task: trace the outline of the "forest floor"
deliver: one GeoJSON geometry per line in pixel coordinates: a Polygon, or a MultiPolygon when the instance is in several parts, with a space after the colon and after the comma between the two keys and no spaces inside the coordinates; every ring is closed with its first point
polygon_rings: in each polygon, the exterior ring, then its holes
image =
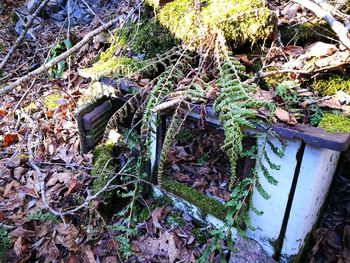
{"type": "MultiPolygon", "coordinates": [[[[90,173],[92,166],[92,155],[80,153],[79,137],[76,119],[77,102],[90,83],[79,75],[76,69],[91,66],[98,53],[106,48],[104,42],[91,42],[74,55],[74,64],[69,63],[59,79],[43,75],[32,79],[26,84],[0,97],[0,262],[169,262],[196,262],[211,241],[210,228],[197,222],[188,214],[175,211],[165,203],[147,198],[133,207],[134,211],[125,213],[116,201],[115,209],[107,212],[97,209],[104,205],[100,197],[85,204],[93,178],[90,173]],[[56,216],[55,211],[68,211],[80,205],[81,209],[66,216],[56,216]],[[138,216],[131,217],[132,212],[138,216]]],[[[209,131],[204,134],[193,131],[193,127],[187,127],[173,144],[171,150],[172,165],[168,172],[175,180],[189,185],[201,192],[214,197],[221,202],[229,200],[229,193],[225,190],[228,182],[227,160],[220,148],[223,139],[221,134],[209,131]]],[[[314,242],[307,259],[311,262],[350,262],[350,211],[348,205],[350,189],[350,174],[345,171],[337,174],[320,227],[313,232],[314,242]]],[[[126,2],[116,9],[94,18],[89,25],[77,26],[68,31],[47,20],[42,23],[40,30],[33,32],[35,38],[22,43],[6,65],[0,77],[0,87],[24,75],[50,57],[48,52],[67,33],[76,42],[99,25],[99,19],[104,20],[110,15],[125,17],[132,5],[126,2]]],[[[20,1],[5,1],[5,5],[0,8],[0,61],[18,37],[14,30],[13,10],[24,3],[20,1]]],[[[223,243],[222,248],[228,262],[231,256],[228,245],[223,243]]],[[[208,262],[219,262],[219,255],[212,253],[208,262]]],[[[54,68],[56,75],[60,69],[54,68]]]]}

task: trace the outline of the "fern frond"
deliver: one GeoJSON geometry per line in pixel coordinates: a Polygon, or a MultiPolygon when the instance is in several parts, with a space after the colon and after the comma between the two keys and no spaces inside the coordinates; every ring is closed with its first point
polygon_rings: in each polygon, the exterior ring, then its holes
{"type": "Polygon", "coordinates": [[[224,146],[222,148],[228,156],[230,161],[231,178],[229,187],[232,188],[236,179],[236,167],[239,155],[243,150],[242,142],[244,135],[242,129],[245,128],[255,128],[254,123],[250,120],[255,119],[255,112],[250,108],[254,107],[247,107],[246,101],[254,102],[252,106],[256,106],[257,104],[248,93],[256,87],[250,86],[242,83],[240,77],[245,76],[245,67],[232,57],[227,57],[221,65],[217,83],[220,89],[220,93],[214,103],[214,111],[219,117],[220,123],[224,126],[225,140],[224,146]]]}
{"type": "Polygon", "coordinates": [[[270,199],[271,196],[268,194],[262,186],[258,177],[256,177],[255,184],[255,186],[261,196],[266,200],[270,199]]]}
{"type": "Polygon", "coordinates": [[[175,137],[180,129],[184,120],[180,116],[179,107],[178,107],[173,114],[171,122],[166,132],[162,148],[160,155],[160,158],[158,166],[157,177],[158,184],[161,188],[162,184],[162,178],[164,173],[168,158],[168,154],[170,150],[171,145],[175,138],[175,137]]]}
{"type": "Polygon", "coordinates": [[[120,124],[124,122],[124,119],[133,114],[138,109],[141,102],[141,97],[142,97],[140,93],[136,93],[120,108],[115,112],[109,120],[105,129],[104,136],[104,138],[107,138],[111,130],[116,129],[120,124]]]}

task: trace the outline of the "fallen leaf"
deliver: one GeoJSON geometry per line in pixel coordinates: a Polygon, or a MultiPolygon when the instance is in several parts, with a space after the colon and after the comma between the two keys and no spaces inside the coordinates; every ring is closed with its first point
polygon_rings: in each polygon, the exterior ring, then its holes
{"type": "Polygon", "coordinates": [[[293,58],[297,57],[303,54],[304,52],[304,48],[300,46],[289,45],[291,46],[284,47],[283,50],[286,54],[293,58]]]}
{"type": "Polygon", "coordinates": [[[16,192],[18,191],[16,190],[18,190],[20,186],[19,182],[18,182],[14,180],[12,181],[8,184],[6,185],[3,193],[3,197],[5,197],[5,198],[16,192]]]}
{"type": "Polygon", "coordinates": [[[19,236],[14,244],[14,247],[13,247],[15,254],[19,257],[20,257],[25,249],[26,249],[24,245],[23,247],[22,241],[22,237],[20,236],[19,236]]]}
{"type": "Polygon", "coordinates": [[[39,256],[43,258],[45,263],[53,262],[57,262],[57,258],[58,258],[60,253],[53,239],[47,239],[49,240],[45,240],[42,246],[41,246],[39,250],[38,248],[39,256]]]}
{"type": "Polygon", "coordinates": [[[1,145],[1,147],[7,147],[13,144],[18,142],[19,140],[19,138],[17,134],[6,134],[2,136],[1,135],[2,139],[0,139],[1,145]]]}
{"type": "Polygon", "coordinates": [[[279,120],[288,124],[289,124],[293,125],[297,123],[296,119],[285,110],[279,107],[278,106],[274,113],[274,117],[275,115],[279,120]]]}
{"type": "Polygon", "coordinates": [[[57,104],[62,105],[67,105],[68,103],[68,101],[67,100],[63,98],[59,98],[59,99],[53,101],[57,104]]]}
{"type": "Polygon", "coordinates": [[[305,48],[305,54],[310,57],[317,57],[319,58],[329,56],[338,51],[338,49],[334,44],[330,44],[322,42],[319,41],[312,44],[305,48]]]}
{"type": "Polygon", "coordinates": [[[8,113],[6,110],[2,109],[0,109],[0,118],[1,118],[5,117],[8,113]]]}
{"type": "Polygon", "coordinates": [[[56,224],[56,228],[58,233],[57,241],[58,239],[60,243],[69,250],[72,251],[78,251],[79,247],[77,245],[76,241],[79,234],[79,232],[77,228],[72,224],[68,226],[62,223],[61,223],[57,225],[56,224]]]}
{"type": "Polygon", "coordinates": [[[151,215],[151,217],[153,224],[156,228],[162,228],[162,227],[159,222],[163,215],[164,209],[165,211],[164,207],[159,207],[155,209],[154,209],[151,215]]]}
{"type": "Polygon", "coordinates": [[[247,55],[236,55],[235,57],[246,66],[251,66],[254,64],[248,59],[247,55]]]}
{"type": "Polygon", "coordinates": [[[178,257],[179,253],[175,243],[174,237],[174,233],[165,232],[166,238],[167,236],[168,244],[168,249],[169,261],[170,263],[174,263],[175,261],[178,257]]]}
{"type": "Polygon", "coordinates": [[[76,178],[72,178],[69,183],[68,191],[64,194],[67,196],[71,194],[76,188],[78,184],[78,180],[76,178]]]}
{"type": "Polygon", "coordinates": [[[256,99],[264,101],[269,102],[273,101],[274,94],[270,91],[263,90],[258,88],[256,92],[253,94],[253,98],[257,98],[256,99]]]}
{"type": "Polygon", "coordinates": [[[299,4],[295,3],[288,3],[281,12],[282,15],[286,17],[287,20],[291,20],[295,18],[298,11],[301,8],[299,4]]]}
{"type": "Polygon", "coordinates": [[[86,250],[85,249],[85,254],[87,259],[89,263],[96,263],[96,261],[94,257],[94,255],[90,248],[86,250]]]}

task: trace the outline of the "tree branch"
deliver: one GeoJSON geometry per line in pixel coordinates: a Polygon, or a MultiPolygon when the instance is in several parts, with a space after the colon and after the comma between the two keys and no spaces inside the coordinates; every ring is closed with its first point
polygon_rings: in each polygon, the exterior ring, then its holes
{"type": "Polygon", "coordinates": [[[3,60],[0,64],[0,70],[3,69],[3,68],[15,51],[24,38],[31,25],[39,13],[46,5],[49,1],[50,0],[41,0],[41,4],[39,5],[35,11],[30,17],[23,30],[21,34],[17,39],[16,41],[7,54],[3,60]]]}
{"type": "Polygon", "coordinates": [[[336,20],[330,12],[324,9],[319,5],[309,0],[291,0],[310,10],[318,17],[325,20],[332,29],[337,35],[342,44],[349,49],[350,49],[350,40],[347,35],[348,31],[346,27],[340,22],[336,20]]]}
{"type": "MultiPolygon", "coordinates": [[[[87,34],[83,39],[74,46],[68,50],[47,63],[44,64],[35,70],[20,78],[14,82],[0,89],[0,95],[4,94],[10,91],[16,87],[27,81],[36,75],[37,75],[49,70],[52,67],[56,65],[61,61],[72,55],[72,54],[76,52],[80,49],[86,44],[94,37],[102,32],[106,30],[118,22],[121,19],[118,17],[103,25],[87,34]]],[[[122,26],[124,25],[129,18],[135,11],[138,7],[131,9],[128,15],[124,20],[122,26]]]]}

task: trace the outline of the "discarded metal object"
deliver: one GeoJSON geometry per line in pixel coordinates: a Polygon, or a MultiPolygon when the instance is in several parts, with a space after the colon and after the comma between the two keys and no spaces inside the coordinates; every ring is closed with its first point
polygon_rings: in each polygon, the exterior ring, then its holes
{"type": "MultiPolygon", "coordinates": [[[[114,113],[124,104],[125,100],[123,96],[119,98],[111,98],[106,96],[93,103],[87,105],[78,112],[76,116],[78,125],[80,140],[81,151],[84,153],[90,152],[89,151],[102,140],[104,134],[105,128],[109,120],[114,113]]],[[[122,79],[117,82],[112,80],[106,79],[102,79],[101,82],[105,84],[119,88],[122,92],[124,94],[130,93],[137,86],[135,83],[128,80],[124,80],[122,79]]]]}
{"type": "MultiPolygon", "coordinates": [[[[247,235],[261,244],[266,252],[280,262],[290,262],[298,258],[307,242],[308,237],[316,223],[331,183],[338,161],[341,152],[347,149],[350,143],[350,133],[328,133],[319,128],[302,125],[291,126],[278,124],[274,124],[270,127],[277,134],[286,146],[286,152],[282,158],[277,157],[270,148],[266,149],[272,163],[282,166],[280,170],[273,170],[266,166],[270,175],[278,181],[277,185],[270,184],[263,175],[263,171],[259,169],[258,174],[262,187],[270,194],[270,199],[266,200],[254,189],[252,200],[252,205],[257,209],[264,212],[263,215],[257,215],[252,209],[249,213],[252,225],[257,229],[255,231],[247,230],[247,235]]],[[[207,124],[220,128],[220,124],[211,107],[207,105],[205,118],[207,124]]],[[[187,115],[194,121],[198,122],[200,118],[200,107],[196,107],[187,115]]],[[[258,152],[264,142],[264,138],[257,137],[258,152]]],[[[214,224],[219,219],[206,216],[206,222],[214,224]]],[[[281,142],[271,137],[270,139],[275,146],[280,146],[281,142]]],[[[246,130],[246,134],[257,134],[260,130],[246,130]]],[[[162,141],[161,135],[157,135],[159,141],[162,141]]]]}
{"type": "MultiPolygon", "coordinates": [[[[284,157],[280,158],[274,155],[272,149],[267,149],[267,153],[274,164],[282,166],[280,170],[272,170],[265,164],[271,176],[278,181],[277,185],[270,184],[264,176],[262,170],[257,171],[261,185],[271,197],[267,200],[262,197],[255,188],[252,199],[253,206],[258,210],[263,211],[263,215],[257,215],[254,211],[250,211],[250,216],[253,226],[257,228],[255,231],[247,230],[247,235],[258,242],[270,256],[281,262],[289,262],[298,258],[306,243],[309,235],[316,223],[331,183],[338,161],[341,152],[347,149],[350,143],[350,133],[328,133],[321,129],[303,125],[290,126],[278,124],[274,124],[270,127],[277,134],[286,146],[284,157]]],[[[103,126],[107,123],[110,112],[114,112],[118,106],[112,106],[108,103],[103,102],[83,111],[79,117],[82,137],[86,137],[85,141],[86,149],[94,144],[100,136],[103,126]]],[[[152,167],[156,167],[158,162],[166,127],[165,116],[159,126],[154,130],[151,157],[152,167]]],[[[218,120],[211,107],[207,106],[205,119],[208,124],[220,128],[218,120]]],[[[187,116],[197,122],[200,118],[200,107],[195,107],[187,116]]],[[[203,221],[218,226],[219,219],[211,215],[204,215],[203,221]]],[[[258,152],[263,144],[263,138],[257,137],[258,152]]],[[[280,146],[281,142],[271,137],[270,139],[275,146],[280,146]]],[[[131,86],[126,84],[120,88],[127,93],[131,86]]],[[[247,134],[257,134],[259,130],[245,130],[247,134]]]]}

